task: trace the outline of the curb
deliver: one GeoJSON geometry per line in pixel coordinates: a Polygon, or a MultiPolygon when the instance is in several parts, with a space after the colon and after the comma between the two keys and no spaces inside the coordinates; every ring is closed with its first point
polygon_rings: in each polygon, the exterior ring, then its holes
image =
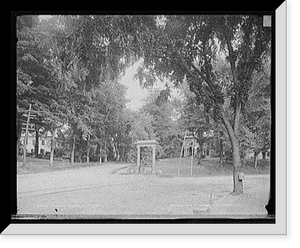
{"type": "MultiPolygon", "coordinates": [[[[252,214],[259,215],[263,215],[267,214],[267,210],[264,208],[265,204],[261,202],[264,200],[260,198],[256,198],[253,194],[249,193],[245,193],[238,195],[234,195],[230,193],[214,203],[210,207],[210,213],[219,214],[227,214],[254,215],[252,214]]],[[[265,199],[266,202],[268,200],[266,199],[265,199]]]]}

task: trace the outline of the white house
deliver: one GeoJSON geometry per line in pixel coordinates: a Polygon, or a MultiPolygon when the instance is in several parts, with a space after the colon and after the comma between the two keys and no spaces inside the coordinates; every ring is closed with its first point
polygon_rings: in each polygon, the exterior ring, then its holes
{"type": "MultiPolygon", "coordinates": [[[[192,155],[193,153],[194,157],[197,153],[201,152],[203,154],[199,154],[209,158],[214,150],[210,143],[204,143],[202,149],[202,151],[200,151],[200,146],[197,141],[195,137],[195,133],[190,132],[186,132],[183,144],[183,157],[188,157],[192,155]],[[194,151],[191,150],[194,149],[194,151]]],[[[211,131],[205,132],[203,133],[203,137],[207,137],[207,138],[215,136],[213,130],[209,130],[211,131]]]]}
{"type": "MultiPolygon", "coordinates": [[[[38,154],[42,154],[45,155],[46,153],[51,151],[51,136],[52,138],[51,132],[47,131],[44,135],[40,135],[39,140],[39,147],[38,154]]],[[[35,134],[33,133],[28,133],[28,138],[26,146],[26,149],[27,153],[34,153],[35,147],[35,141],[36,143],[35,134]]],[[[25,136],[25,132],[22,132],[20,142],[22,144],[24,144],[25,136]]]]}

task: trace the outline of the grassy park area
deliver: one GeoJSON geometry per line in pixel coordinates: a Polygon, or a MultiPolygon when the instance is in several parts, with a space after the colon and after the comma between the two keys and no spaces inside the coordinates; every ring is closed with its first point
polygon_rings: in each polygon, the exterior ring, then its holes
{"type": "MultiPolygon", "coordinates": [[[[179,167],[179,158],[174,159],[165,159],[158,162],[156,166],[156,170],[161,170],[162,175],[171,176],[181,176],[185,177],[190,176],[196,177],[207,176],[227,176],[232,175],[232,162],[225,162],[222,167],[219,163],[219,158],[215,158],[203,159],[199,165],[196,160],[191,167],[191,158],[183,158],[180,163],[180,172],[178,175],[179,167]]],[[[240,171],[247,175],[268,174],[270,173],[270,160],[267,159],[263,160],[263,159],[258,161],[258,165],[256,169],[253,166],[252,160],[248,159],[250,160],[245,160],[243,165],[240,171]]]]}
{"type": "MultiPolygon", "coordinates": [[[[232,162],[225,162],[222,167],[219,163],[219,159],[215,158],[203,159],[199,165],[195,159],[191,169],[191,158],[183,158],[180,163],[180,174],[178,174],[179,168],[179,158],[172,158],[170,159],[161,159],[156,162],[155,172],[160,172],[162,177],[173,177],[178,176],[182,177],[221,176],[227,176],[232,175],[232,162]]],[[[49,166],[49,160],[34,158],[27,158],[26,166],[22,166],[22,158],[18,158],[17,165],[17,174],[27,174],[48,172],[71,169],[94,166],[101,166],[100,162],[80,163],[74,163],[72,164],[67,161],[54,160],[53,166],[49,166]]],[[[247,175],[257,175],[259,174],[266,175],[270,173],[270,160],[266,159],[258,160],[258,165],[256,169],[254,168],[251,159],[245,160],[241,171],[247,175]]],[[[137,165],[129,163],[125,170],[120,170],[120,174],[129,174],[130,168],[135,169],[137,165]]]]}
{"type": "Polygon", "coordinates": [[[96,166],[100,164],[96,162],[84,163],[77,163],[77,162],[72,164],[68,161],[54,160],[53,166],[50,166],[49,160],[45,159],[36,158],[32,158],[30,157],[26,159],[26,164],[27,165],[23,166],[23,158],[19,157],[18,156],[17,163],[17,174],[25,174],[40,173],[56,171],[69,169],[73,169],[91,166],[96,166]]]}

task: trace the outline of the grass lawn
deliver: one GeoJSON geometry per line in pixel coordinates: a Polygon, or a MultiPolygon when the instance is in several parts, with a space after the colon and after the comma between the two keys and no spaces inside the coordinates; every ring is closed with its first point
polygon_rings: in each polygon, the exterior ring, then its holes
{"type": "MultiPolygon", "coordinates": [[[[186,177],[189,176],[197,177],[202,176],[228,176],[233,174],[232,166],[232,162],[225,162],[224,166],[219,165],[219,158],[215,158],[205,159],[202,160],[200,166],[195,159],[192,168],[192,175],[191,172],[191,158],[182,158],[180,168],[180,176],[186,177]]],[[[248,159],[250,160],[245,160],[241,170],[245,175],[270,174],[270,159],[262,160],[258,160],[258,164],[257,169],[253,168],[252,160],[248,159]]],[[[161,170],[163,176],[178,176],[179,158],[174,158],[170,159],[163,159],[157,162],[155,171],[161,170]]]]}
{"type": "Polygon", "coordinates": [[[27,157],[25,166],[23,166],[23,158],[19,157],[18,156],[17,163],[17,174],[27,174],[38,173],[49,172],[68,169],[72,169],[85,167],[90,166],[95,166],[100,165],[99,162],[81,163],[76,163],[78,162],[71,164],[70,162],[66,161],[54,160],[53,166],[50,166],[50,162],[48,159],[30,158],[32,157],[27,157]]]}
{"type": "MultiPolygon", "coordinates": [[[[202,159],[200,166],[195,159],[192,168],[192,175],[191,172],[191,158],[182,158],[180,168],[180,177],[186,177],[217,176],[227,176],[232,175],[232,162],[225,162],[224,166],[220,166],[218,158],[202,159]]],[[[32,158],[27,158],[26,166],[22,166],[22,159],[23,158],[19,157],[17,163],[17,174],[27,174],[48,172],[62,170],[79,168],[91,166],[100,166],[99,162],[81,163],[77,163],[71,164],[67,161],[54,160],[53,166],[49,166],[49,160],[44,159],[32,158]]],[[[166,177],[171,177],[178,176],[179,158],[173,158],[169,159],[163,159],[156,161],[155,172],[161,171],[161,176],[166,177]]],[[[241,170],[247,175],[266,174],[270,174],[270,159],[264,160],[258,160],[258,165],[256,169],[254,169],[251,160],[246,160],[241,170]]],[[[131,164],[131,168],[136,169],[136,164],[131,164]]],[[[112,161],[111,164],[115,164],[112,161]]],[[[129,168],[128,171],[129,174],[129,168]]]]}

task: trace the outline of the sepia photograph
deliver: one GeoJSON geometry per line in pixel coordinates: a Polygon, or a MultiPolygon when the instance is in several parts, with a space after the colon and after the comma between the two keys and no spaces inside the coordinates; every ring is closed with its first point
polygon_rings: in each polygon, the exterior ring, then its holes
{"type": "Polygon", "coordinates": [[[275,95],[276,82],[275,58],[275,11],[254,13],[206,14],[93,14],[18,14],[15,19],[16,51],[15,105],[16,137],[15,190],[12,219],[13,223],[59,223],[131,224],[254,224],[278,224],[276,198],[276,168],[275,95]]]}

